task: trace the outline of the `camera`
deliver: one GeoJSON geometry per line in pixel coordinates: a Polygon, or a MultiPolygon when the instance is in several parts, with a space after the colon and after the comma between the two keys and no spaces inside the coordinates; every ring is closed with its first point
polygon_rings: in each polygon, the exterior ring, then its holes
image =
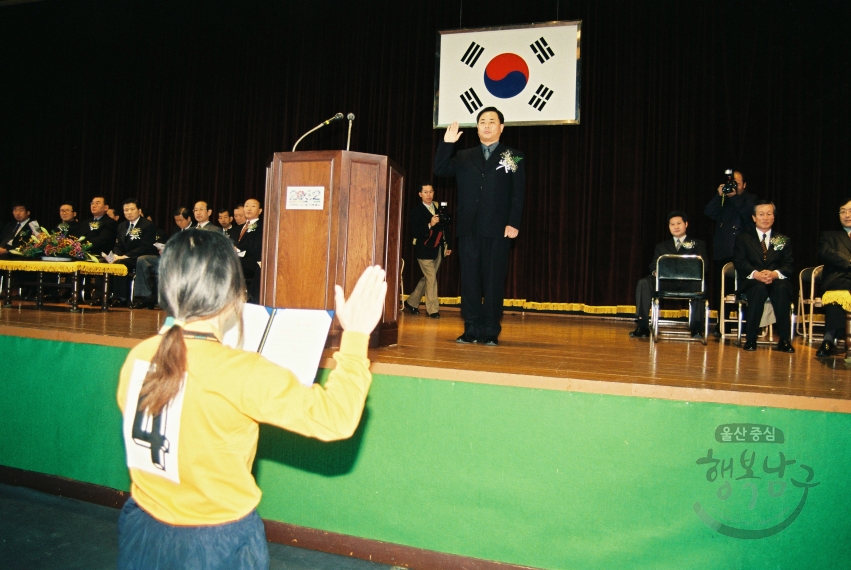
{"type": "Polygon", "coordinates": [[[437,210],[437,215],[439,216],[441,224],[447,224],[451,222],[451,217],[448,212],[447,202],[440,202],[439,208],[437,210]]]}
{"type": "Polygon", "coordinates": [[[727,179],[722,188],[722,193],[725,195],[736,194],[738,190],[738,184],[734,177],[734,171],[731,169],[727,169],[725,172],[727,179]]]}

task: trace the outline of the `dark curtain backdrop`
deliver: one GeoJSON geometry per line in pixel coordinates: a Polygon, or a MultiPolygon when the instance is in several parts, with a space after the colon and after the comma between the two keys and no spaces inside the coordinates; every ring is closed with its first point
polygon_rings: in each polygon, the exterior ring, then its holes
{"type": "MultiPolygon", "coordinates": [[[[577,126],[508,127],[502,140],[527,154],[528,185],[523,227],[512,251],[507,297],[546,302],[580,302],[592,305],[632,304],[635,281],[644,274],[655,243],[668,236],[665,213],[680,208],[690,214],[689,234],[711,240],[714,226],[702,213],[728,166],[744,170],[750,191],[777,202],[777,229],[793,237],[798,268],[814,264],[817,234],[838,226],[838,203],[851,192],[849,176],[849,87],[851,50],[843,2],[822,0],[767,1],[556,0],[536,2],[497,0],[372,1],[218,2],[47,0],[35,3],[0,6],[0,183],[2,220],[10,220],[8,205],[15,198],[26,199],[42,224],[57,223],[59,201],[71,198],[85,216],[91,196],[104,193],[117,206],[126,196],[136,196],[159,225],[170,230],[171,210],[204,198],[217,208],[263,194],[266,167],[273,152],[288,150],[301,134],[338,111],[356,114],[351,150],[388,155],[408,171],[406,210],[417,201],[415,181],[430,176],[434,150],[443,133],[431,129],[437,30],[520,24],[556,20],[582,20],[581,124],[577,126]]],[[[337,123],[304,139],[299,150],[345,148],[346,123],[337,123]]],[[[457,258],[451,256],[440,273],[441,296],[459,295],[457,258]]],[[[454,180],[436,180],[437,199],[455,203],[454,180]]],[[[405,245],[407,291],[420,276],[409,246],[405,245]]],[[[475,132],[469,129],[459,145],[476,144],[475,132]]]]}

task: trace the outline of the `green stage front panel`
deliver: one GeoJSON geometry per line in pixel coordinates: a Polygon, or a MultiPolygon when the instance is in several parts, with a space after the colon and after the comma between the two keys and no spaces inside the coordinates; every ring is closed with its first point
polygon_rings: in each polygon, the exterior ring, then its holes
{"type": "MultiPolygon", "coordinates": [[[[851,415],[685,402],[531,389],[376,375],[361,426],[352,440],[325,444],[266,426],[262,429],[255,474],[264,493],[259,512],[265,518],[313,528],[455,554],[541,568],[704,568],[835,568],[851,566],[851,499],[848,492],[851,415]]],[[[126,350],[0,336],[0,348],[10,361],[29,365],[2,368],[0,464],[128,489],[114,395],[118,370],[126,350]]]]}

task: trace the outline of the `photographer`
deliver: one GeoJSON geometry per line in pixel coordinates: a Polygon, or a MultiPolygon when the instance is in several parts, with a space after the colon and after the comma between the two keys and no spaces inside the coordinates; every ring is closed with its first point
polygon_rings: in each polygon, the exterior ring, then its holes
{"type": "Polygon", "coordinates": [[[727,171],[727,182],[718,186],[717,192],[706,206],[704,212],[708,217],[716,222],[715,234],[713,242],[714,289],[716,294],[711,297],[710,305],[717,308],[717,297],[720,292],[720,287],[722,276],[722,270],[725,264],[733,261],[736,239],[737,235],[755,227],[752,217],[756,196],[747,192],[743,174],[739,171],[727,171]]]}
{"type": "Polygon", "coordinates": [[[433,201],[434,193],[432,185],[426,181],[421,184],[418,194],[422,201],[411,209],[409,216],[409,222],[417,260],[423,273],[422,277],[405,303],[405,309],[412,314],[418,314],[420,300],[425,292],[427,313],[430,318],[439,318],[439,301],[437,287],[436,274],[443,257],[451,254],[449,232],[449,218],[442,209],[438,210],[433,201]]]}

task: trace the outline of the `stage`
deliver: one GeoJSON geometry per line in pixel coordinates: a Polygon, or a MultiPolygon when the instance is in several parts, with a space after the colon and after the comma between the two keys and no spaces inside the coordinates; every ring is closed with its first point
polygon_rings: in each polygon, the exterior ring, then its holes
{"type": "MultiPolygon", "coordinates": [[[[486,569],[681,568],[684,560],[701,560],[701,568],[797,567],[828,568],[846,557],[851,538],[851,499],[846,492],[847,450],[851,443],[851,374],[842,357],[815,359],[815,348],[795,339],[796,354],[777,353],[766,346],[748,354],[730,342],[630,339],[631,321],[612,318],[506,313],[499,347],[455,344],[462,327],[459,311],[444,307],[441,320],[400,314],[398,345],[369,351],[374,378],[360,427],[350,440],[322,443],[263,425],[253,472],[264,495],[258,508],[272,541],[405,567],[486,569]]],[[[162,311],[92,308],[75,315],[59,304],[37,311],[32,303],[0,309],[1,384],[0,430],[14,436],[0,439],[0,482],[30,486],[60,494],[81,486],[72,496],[103,496],[102,502],[119,506],[129,488],[115,394],[118,370],[131,346],[154,333],[165,319],[162,311]]],[[[323,382],[333,366],[328,352],[318,375],[323,382]]]]}
{"type": "MultiPolygon", "coordinates": [[[[794,339],[795,355],[773,351],[773,345],[760,345],[757,351],[749,354],[735,345],[735,336],[722,340],[711,337],[706,345],[679,339],[663,339],[656,343],[627,337],[634,326],[631,320],[616,318],[506,312],[499,347],[455,344],[454,340],[464,329],[458,308],[442,308],[440,320],[406,313],[399,315],[399,344],[369,351],[374,373],[509,386],[655,398],[851,413],[851,365],[845,365],[842,349],[832,358],[816,359],[817,346],[794,339]]],[[[102,312],[97,307],[86,308],[82,314],[69,313],[66,305],[48,305],[38,311],[33,303],[17,301],[12,308],[0,310],[0,334],[129,348],[140,340],[154,335],[166,317],[162,311],[119,309],[102,312]]],[[[323,367],[330,367],[331,350],[327,350],[323,367]]]]}

